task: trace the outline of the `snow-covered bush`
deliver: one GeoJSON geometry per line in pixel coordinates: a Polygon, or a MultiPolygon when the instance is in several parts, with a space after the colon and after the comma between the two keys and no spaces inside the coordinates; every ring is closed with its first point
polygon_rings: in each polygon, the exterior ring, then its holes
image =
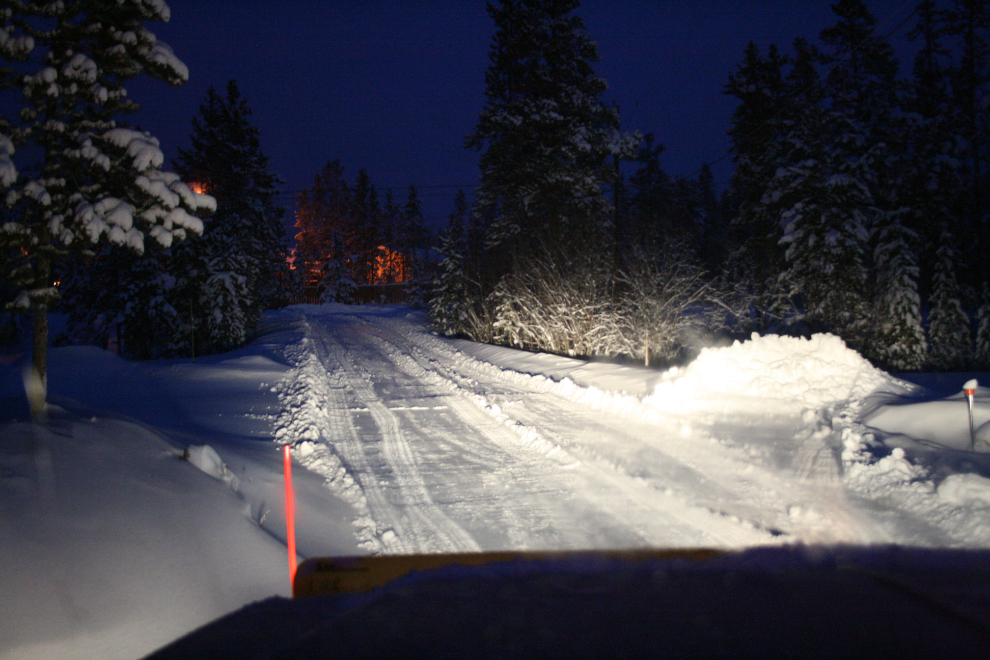
{"type": "Polygon", "coordinates": [[[552,265],[531,265],[526,270],[504,276],[484,305],[466,305],[468,334],[473,339],[572,356],[621,356],[652,363],[670,363],[681,359],[689,349],[703,345],[709,337],[747,315],[752,297],[744,288],[730,286],[706,273],[685,250],[673,247],[651,257],[639,252],[631,256],[624,271],[616,276],[605,262],[589,263],[566,270],[552,265]],[[490,328],[490,337],[485,336],[486,327],[490,328]]]}
{"type": "Polygon", "coordinates": [[[534,265],[527,269],[504,276],[491,296],[494,308],[493,332],[497,342],[517,347],[574,356],[606,355],[613,356],[629,353],[628,334],[615,301],[613,280],[605,270],[600,268],[575,269],[566,273],[552,266],[534,265]]]}
{"type": "Polygon", "coordinates": [[[336,303],[353,304],[357,285],[352,277],[344,237],[340,229],[333,229],[331,237],[331,249],[329,258],[323,267],[323,275],[319,283],[320,295],[319,299],[321,303],[336,303]]]}
{"type": "Polygon", "coordinates": [[[643,253],[633,253],[619,279],[622,290],[620,311],[629,335],[627,342],[631,348],[628,355],[649,364],[674,362],[685,356],[685,352],[699,348],[715,335],[730,328],[749,325],[759,302],[757,294],[742,281],[729,282],[724,278],[713,277],[697,264],[687,249],[677,245],[670,245],[660,253],[648,256],[643,253]]]}
{"type": "Polygon", "coordinates": [[[337,303],[352,304],[354,300],[354,295],[357,289],[357,285],[352,278],[347,264],[340,258],[331,259],[326,265],[324,274],[319,284],[320,290],[320,303],[337,303]]]}
{"type": "Polygon", "coordinates": [[[681,250],[674,248],[652,258],[640,253],[634,254],[619,280],[624,288],[620,311],[626,330],[630,356],[642,360],[648,365],[655,362],[671,362],[680,357],[687,341],[711,331],[725,316],[725,305],[714,282],[681,250]]]}
{"type": "Polygon", "coordinates": [[[217,352],[228,350],[244,344],[248,340],[249,330],[249,322],[242,301],[248,294],[247,278],[243,275],[245,257],[235,253],[228,253],[209,261],[208,275],[201,289],[200,307],[204,312],[204,321],[200,326],[205,336],[201,341],[206,349],[217,352]]]}

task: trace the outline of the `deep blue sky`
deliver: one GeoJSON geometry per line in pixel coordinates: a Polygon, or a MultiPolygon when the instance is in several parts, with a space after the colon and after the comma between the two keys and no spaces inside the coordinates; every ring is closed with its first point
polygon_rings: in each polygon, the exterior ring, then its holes
{"type": "MultiPolygon", "coordinates": [[[[228,79],[235,78],[253,110],[263,147],[288,192],[307,187],[327,160],[339,157],[350,180],[363,165],[384,198],[384,188],[393,186],[402,200],[410,183],[418,185],[429,221],[444,222],[459,184],[469,189],[478,180],[477,154],[463,148],[463,137],[472,131],[484,101],[484,76],[493,27],[482,0],[323,0],[167,0],[173,14],[170,23],[148,25],[190,67],[190,81],[180,89],[141,79],[129,85],[130,95],[144,107],[131,120],[160,139],[167,155],[189,145],[190,123],[211,84],[222,92],[228,79]]],[[[729,74],[737,68],[748,40],[787,47],[797,35],[813,39],[834,20],[828,0],[586,0],[578,11],[600,51],[599,72],[611,85],[604,100],[620,104],[624,129],[651,132],[667,147],[662,163],[670,174],[693,174],[701,164],[721,157],[729,146],[725,133],[734,102],[720,92],[729,74]]],[[[868,3],[886,34],[913,10],[917,0],[874,0],[868,3]]],[[[726,160],[715,168],[717,180],[726,180],[731,167],[726,160]]],[[[295,197],[282,197],[291,215],[295,197]]],[[[901,41],[911,22],[897,33],[901,41]]]]}

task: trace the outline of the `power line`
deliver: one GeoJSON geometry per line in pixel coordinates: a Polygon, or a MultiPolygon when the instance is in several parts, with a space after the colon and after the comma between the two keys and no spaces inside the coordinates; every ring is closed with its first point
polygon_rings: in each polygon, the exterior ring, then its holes
{"type": "MultiPolygon", "coordinates": [[[[418,193],[424,190],[464,189],[472,189],[476,188],[480,185],[478,182],[469,184],[441,184],[421,185],[412,184],[418,193]]],[[[376,191],[389,191],[394,192],[398,191],[402,192],[410,190],[410,184],[400,186],[374,186],[376,191]]],[[[309,192],[309,188],[304,190],[280,191],[275,194],[274,197],[294,196],[305,192],[309,192]]]]}

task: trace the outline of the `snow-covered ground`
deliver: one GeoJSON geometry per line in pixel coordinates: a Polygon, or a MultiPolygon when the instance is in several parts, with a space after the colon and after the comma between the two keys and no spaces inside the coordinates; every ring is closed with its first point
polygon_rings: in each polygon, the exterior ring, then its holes
{"type": "MultiPolygon", "coordinates": [[[[980,386],[975,397],[976,452],[970,450],[968,407],[962,395],[922,388],[878,371],[832,336],[803,339],[765,337],[706,351],[684,369],[666,371],[575,360],[434,337],[421,313],[397,306],[300,306],[266,314],[261,337],[246,349],[207,359],[130,363],[90,346],[52,349],[48,422],[34,425],[15,419],[24,414],[17,360],[0,363],[0,576],[0,658],[133,658],[254,600],[289,593],[279,443],[291,444],[295,460],[296,524],[300,557],[370,553],[464,552],[477,550],[666,547],[742,548],[802,543],[990,549],[990,431],[990,390],[980,386]]],[[[958,390],[967,377],[942,376],[940,386],[958,390]]]]}

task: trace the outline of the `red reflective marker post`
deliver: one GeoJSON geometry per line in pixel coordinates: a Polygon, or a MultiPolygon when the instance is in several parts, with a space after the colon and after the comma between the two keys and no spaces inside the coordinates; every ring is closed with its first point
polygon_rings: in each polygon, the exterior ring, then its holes
{"type": "Polygon", "coordinates": [[[971,451],[975,450],[975,436],[973,412],[975,390],[978,386],[978,381],[975,379],[971,379],[964,384],[963,389],[968,402],[969,416],[969,425],[971,442],[970,447],[971,451]]]}
{"type": "Polygon", "coordinates": [[[290,447],[284,444],[283,448],[284,464],[285,486],[286,495],[285,500],[289,570],[290,574],[290,585],[294,580],[295,575],[297,568],[297,560],[294,521],[294,497],[291,478],[291,462],[290,447]]]}

